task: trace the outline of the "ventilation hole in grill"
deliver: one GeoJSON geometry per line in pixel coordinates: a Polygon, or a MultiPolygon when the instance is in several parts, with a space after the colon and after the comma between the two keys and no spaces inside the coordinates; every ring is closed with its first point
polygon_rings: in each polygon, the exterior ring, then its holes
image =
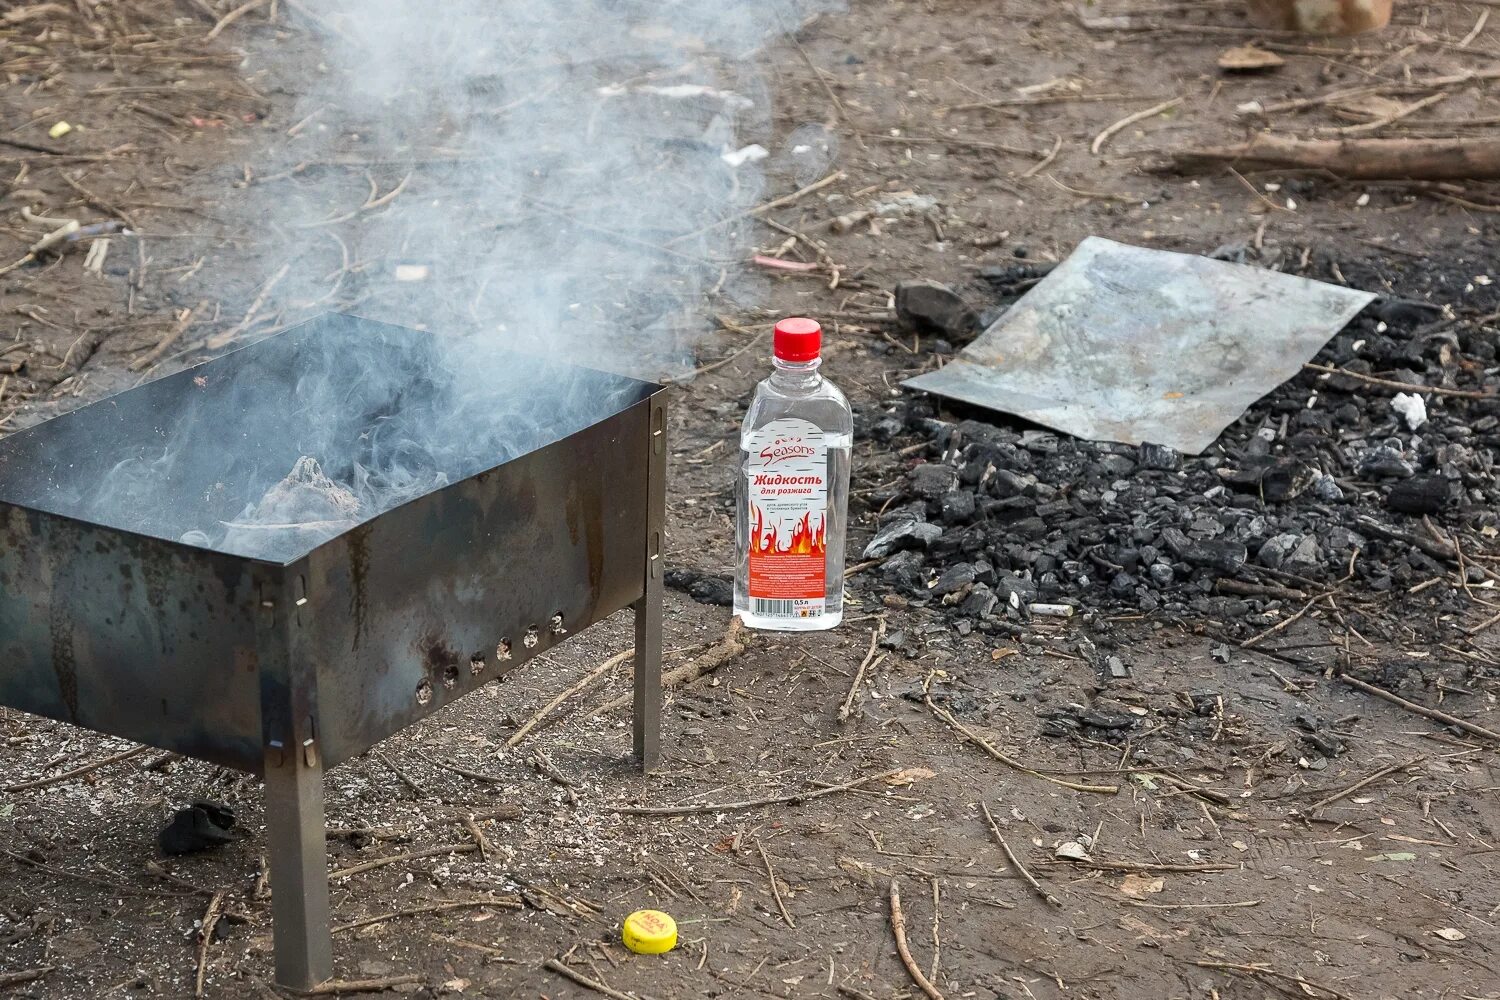
{"type": "Polygon", "coordinates": [[[450,665],[445,668],[443,675],[443,686],[450,689],[455,687],[459,678],[459,669],[457,665],[450,665]]]}
{"type": "Polygon", "coordinates": [[[501,639],[497,646],[496,659],[501,662],[511,659],[512,653],[512,641],[507,637],[501,639]]]}
{"type": "Polygon", "coordinates": [[[423,679],[416,688],[416,700],[419,705],[426,705],[431,702],[433,695],[433,688],[430,681],[423,679]]]}
{"type": "Polygon", "coordinates": [[[549,629],[553,635],[560,636],[567,634],[567,630],[564,626],[564,617],[562,613],[558,612],[552,616],[549,622],[549,629]]]}
{"type": "Polygon", "coordinates": [[[470,659],[469,664],[471,675],[478,676],[485,670],[486,664],[485,656],[483,652],[475,652],[470,659]]]}
{"type": "Polygon", "coordinates": [[[534,624],[529,626],[523,640],[524,646],[529,649],[535,648],[538,645],[540,637],[540,631],[538,626],[534,624]]]}

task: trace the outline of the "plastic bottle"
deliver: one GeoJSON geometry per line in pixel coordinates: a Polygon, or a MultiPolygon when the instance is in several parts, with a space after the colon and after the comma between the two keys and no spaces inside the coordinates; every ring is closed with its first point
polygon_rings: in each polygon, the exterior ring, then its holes
{"type": "Polygon", "coordinates": [[[777,324],[774,335],[775,371],[757,386],[742,426],[739,471],[737,483],[735,613],[750,628],[781,630],[820,630],[835,627],[842,619],[844,555],[852,439],[852,414],[847,398],[818,372],[821,361],[821,327],[813,320],[793,317],[777,324]]]}

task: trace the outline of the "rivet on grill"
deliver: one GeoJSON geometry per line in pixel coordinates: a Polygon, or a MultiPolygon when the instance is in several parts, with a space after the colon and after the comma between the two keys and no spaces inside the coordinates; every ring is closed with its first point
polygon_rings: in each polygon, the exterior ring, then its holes
{"type": "Polygon", "coordinates": [[[529,649],[535,648],[539,642],[539,628],[535,625],[530,625],[523,640],[524,646],[529,649]]]}
{"type": "Polygon", "coordinates": [[[502,638],[497,646],[496,655],[497,661],[502,662],[510,660],[512,655],[512,644],[510,638],[502,638]]]}
{"type": "Polygon", "coordinates": [[[469,663],[471,675],[477,676],[483,672],[486,666],[485,658],[483,652],[476,652],[471,657],[469,663]]]}
{"type": "Polygon", "coordinates": [[[560,612],[553,615],[549,621],[549,629],[553,635],[560,636],[567,634],[567,630],[564,626],[564,615],[560,612]]]}
{"type": "Polygon", "coordinates": [[[419,705],[426,705],[431,702],[433,695],[433,688],[429,680],[423,679],[416,688],[416,700],[419,705]]]}

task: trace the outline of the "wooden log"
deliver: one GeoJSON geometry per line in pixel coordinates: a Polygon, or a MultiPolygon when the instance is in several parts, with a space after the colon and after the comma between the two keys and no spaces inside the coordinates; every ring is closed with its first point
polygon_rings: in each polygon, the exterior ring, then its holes
{"type": "Polygon", "coordinates": [[[1167,169],[1186,172],[1197,171],[1227,163],[1239,169],[1278,168],[1326,170],[1350,179],[1471,180],[1500,179],[1500,140],[1492,138],[1440,139],[1373,139],[1307,140],[1262,133],[1247,143],[1235,146],[1174,151],[1167,169]]]}

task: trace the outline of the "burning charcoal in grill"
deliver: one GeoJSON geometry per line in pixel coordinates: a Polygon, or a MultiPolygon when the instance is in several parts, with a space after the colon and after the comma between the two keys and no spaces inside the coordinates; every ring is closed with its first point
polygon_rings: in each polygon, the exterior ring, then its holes
{"type": "Polygon", "coordinates": [[[231,548],[256,549],[274,534],[279,545],[288,537],[295,537],[299,544],[313,545],[339,535],[355,526],[360,503],[353,492],[329,478],[314,457],[304,456],[297,460],[289,474],[266,492],[258,504],[247,508],[237,521],[228,523],[222,545],[231,548]]]}
{"type": "Polygon", "coordinates": [[[866,547],[863,553],[863,559],[876,559],[883,558],[899,550],[917,548],[925,549],[943,535],[941,526],[920,521],[903,519],[883,527],[866,547]]]}
{"type": "Polygon", "coordinates": [[[925,463],[915,467],[910,474],[911,485],[909,491],[913,495],[929,501],[935,501],[958,486],[958,473],[953,467],[940,463],[925,463]]]}
{"type": "Polygon", "coordinates": [[[1110,591],[1118,597],[1129,597],[1135,594],[1137,587],[1141,584],[1140,579],[1128,572],[1119,572],[1114,575],[1109,584],[1110,591]]]}
{"type": "Polygon", "coordinates": [[[1391,489],[1386,499],[1387,505],[1392,510],[1413,515],[1436,514],[1447,506],[1450,496],[1448,483],[1440,476],[1421,476],[1397,483],[1391,489]]]}
{"type": "Polygon", "coordinates": [[[169,856],[193,853],[230,843],[237,839],[234,812],[228,807],[218,803],[199,800],[175,813],[172,820],[159,834],[158,841],[161,851],[169,856]]]}
{"type": "Polygon", "coordinates": [[[969,490],[957,490],[945,494],[939,501],[939,518],[944,524],[951,525],[966,524],[974,518],[976,503],[974,493],[969,490]]]}
{"type": "Polygon", "coordinates": [[[1143,468],[1165,471],[1174,471],[1180,468],[1182,461],[1182,456],[1175,450],[1167,446],[1148,443],[1143,443],[1138,450],[1138,457],[1140,464],[1143,468]]]}
{"type": "Polygon", "coordinates": [[[664,576],[664,585],[688,594],[693,600],[701,604],[720,606],[732,606],[734,597],[732,582],[727,578],[686,569],[669,569],[664,576]]]}
{"type": "Polygon", "coordinates": [[[1171,585],[1175,578],[1175,571],[1169,563],[1159,561],[1151,564],[1148,570],[1148,574],[1155,585],[1160,588],[1165,588],[1171,585]]]}
{"type": "Polygon", "coordinates": [[[1361,475],[1400,478],[1409,478],[1415,474],[1415,469],[1399,450],[1388,445],[1382,445],[1367,452],[1360,462],[1359,471],[1361,475]]]}
{"type": "Polygon", "coordinates": [[[1114,479],[1122,479],[1133,475],[1137,467],[1136,462],[1125,455],[1113,453],[1101,456],[1099,460],[1099,467],[1103,474],[1114,479]]]}

